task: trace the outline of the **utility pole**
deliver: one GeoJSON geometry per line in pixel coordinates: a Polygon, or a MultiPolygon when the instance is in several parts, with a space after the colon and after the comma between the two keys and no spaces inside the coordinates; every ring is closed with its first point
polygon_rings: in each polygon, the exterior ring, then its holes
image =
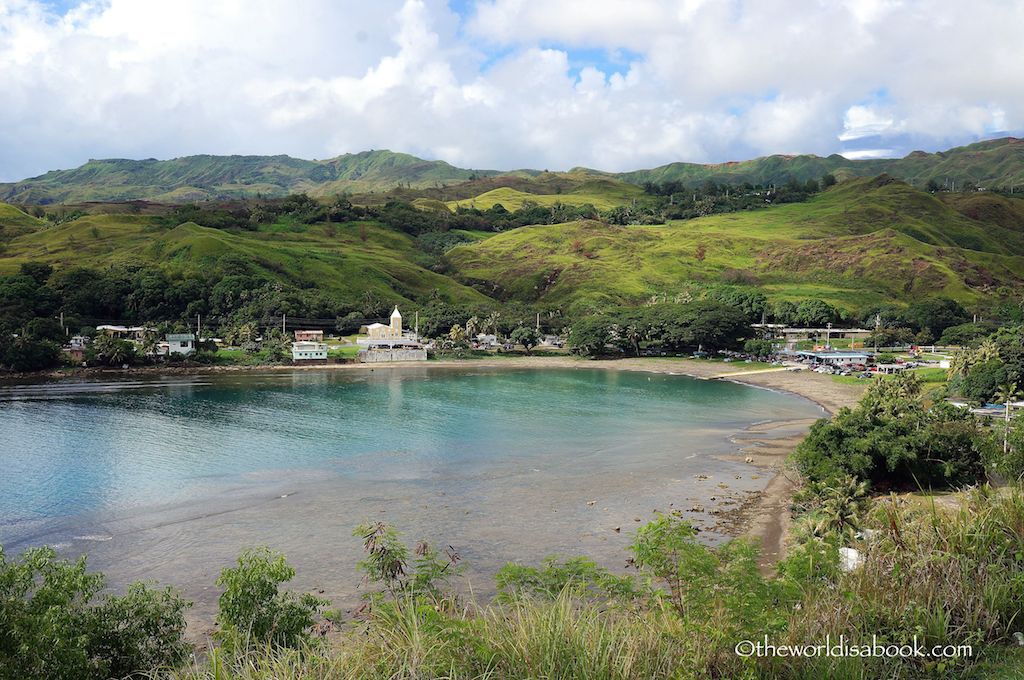
{"type": "Polygon", "coordinates": [[[282,313],[282,333],[286,335],[286,314],[282,313]]]}
{"type": "Polygon", "coordinates": [[[540,322],[539,324],[540,319],[540,315],[541,314],[537,313],[536,318],[536,329],[539,333],[540,327],[540,322]]]}
{"type": "Polygon", "coordinates": [[[830,347],[830,335],[832,327],[832,322],[828,322],[827,324],[826,331],[826,347],[830,347]]]}
{"type": "Polygon", "coordinates": [[[197,313],[197,325],[196,340],[197,342],[201,340],[201,315],[197,313]]]}

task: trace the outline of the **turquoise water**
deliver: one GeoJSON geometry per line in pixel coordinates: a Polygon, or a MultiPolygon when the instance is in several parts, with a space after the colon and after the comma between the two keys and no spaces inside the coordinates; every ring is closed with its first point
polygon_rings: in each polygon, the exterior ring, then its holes
{"type": "Polygon", "coordinates": [[[321,371],[220,375],[117,382],[65,382],[0,389],[0,542],[18,547],[46,542],[97,555],[99,564],[132,576],[201,578],[240,547],[261,541],[289,547],[289,555],[314,557],[311,542],[343,553],[338,573],[357,557],[346,538],[358,520],[383,517],[417,530],[459,536],[483,561],[503,559],[536,543],[538,552],[576,546],[580,526],[604,542],[605,524],[628,522],[672,500],[684,502],[697,473],[719,474],[730,486],[755,485],[744,466],[711,459],[712,453],[733,450],[727,438],[754,422],[814,418],[822,411],[803,399],[735,384],[645,373],[598,370],[464,370],[420,367],[399,370],[321,371]]]}

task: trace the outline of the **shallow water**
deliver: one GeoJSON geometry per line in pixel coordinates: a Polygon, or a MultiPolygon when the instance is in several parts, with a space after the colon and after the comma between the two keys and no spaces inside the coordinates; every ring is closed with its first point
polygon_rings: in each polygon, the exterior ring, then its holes
{"type": "Polygon", "coordinates": [[[350,530],[363,520],[388,519],[409,535],[455,546],[484,591],[493,570],[508,560],[535,561],[550,553],[589,554],[611,565],[624,559],[630,531],[654,511],[763,488],[756,469],[714,456],[735,449],[727,438],[754,422],[816,418],[822,410],[804,399],[735,384],[664,375],[606,370],[447,369],[419,366],[397,369],[220,375],[109,382],[80,381],[0,388],[0,544],[15,551],[43,543],[56,544],[67,554],[89,553],[91,564],[108,572],[114,587],[144,577],[181,586],[207,610],[216,574],[242,547],[265,543],[284,550],[300,570],[299,587],[318,587],[343,600],[355,591],[358,544],[350,530]]]}

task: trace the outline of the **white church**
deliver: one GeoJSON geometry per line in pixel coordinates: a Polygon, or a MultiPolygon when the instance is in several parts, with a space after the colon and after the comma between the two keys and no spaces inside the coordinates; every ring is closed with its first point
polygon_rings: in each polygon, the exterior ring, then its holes
{"type": "Polygon", "coordinates": [[[426,351],[419,340],[418,328],[404,332],[402,316],[397,305],[391,314],[389,324],[377,323],[370,324],[366,328],[366,337],[358,339],[358,343],[366,348],[359,351],[359,360],[364,362],[403,361],[421,361],[427,359],[426,351]]]}

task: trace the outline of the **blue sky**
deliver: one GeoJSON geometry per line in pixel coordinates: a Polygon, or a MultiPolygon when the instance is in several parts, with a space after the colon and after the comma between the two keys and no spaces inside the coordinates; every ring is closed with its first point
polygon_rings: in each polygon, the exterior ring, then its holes
{"type": "Polygon", "coordinates": [[[391,148],[472,168],[564,168],[580,165],[621,171],[676,161],[720,162],[776,153],[842,153],[852,157],[901,156],[915,149],[937,150],[1024,129],[1024,69],[997,66],[1024,63],[1024,3],[897,0],[766,0],[754,2],[703,0],[349,0],[224,0],[96,0],[84,6],[76,0],[0,0],[0,80],[6,95],[0,111],[0,181],[13,180],[101,157],[172,157],[197,153],[277,153],[320,158],[372,148],[391,148]]]}

